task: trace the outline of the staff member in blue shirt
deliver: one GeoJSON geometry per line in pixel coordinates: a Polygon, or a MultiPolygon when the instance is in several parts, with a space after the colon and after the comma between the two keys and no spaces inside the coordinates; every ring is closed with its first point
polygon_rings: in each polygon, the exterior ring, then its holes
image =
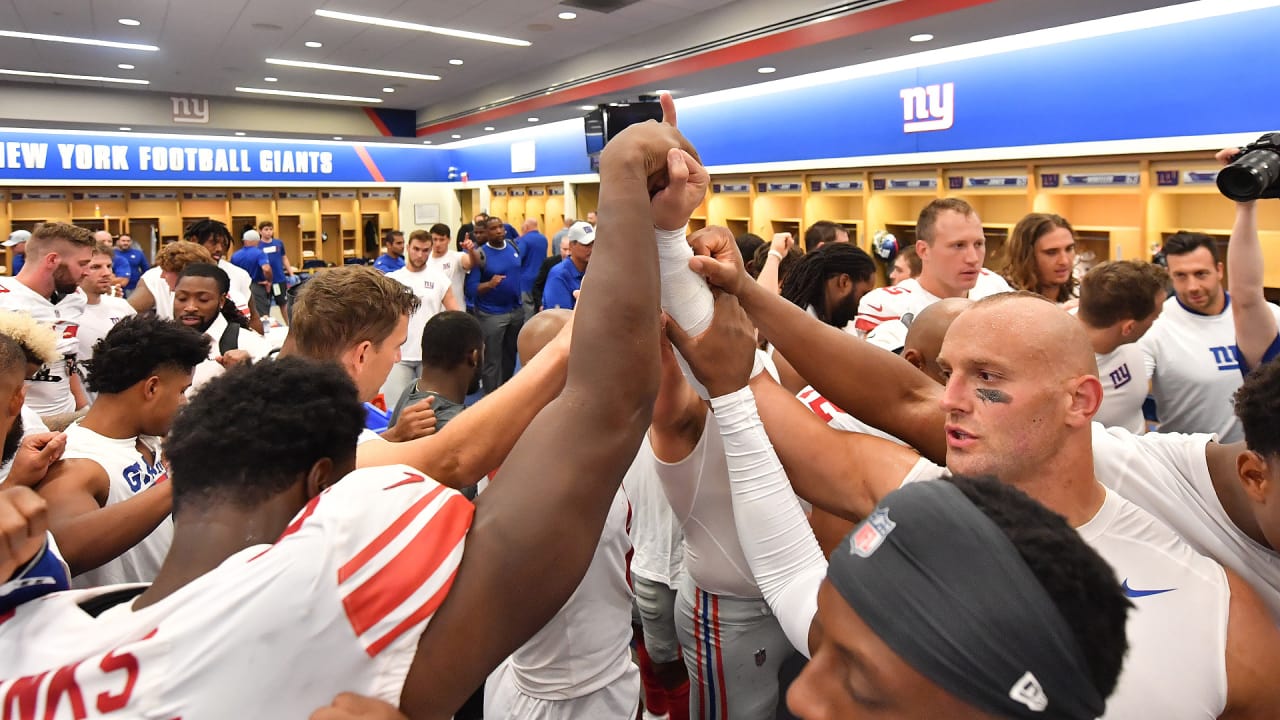
{"type": "Polygon", "coordinates": [[[124,286],[126,295],[130,293],[135,289],[140,278],[150,267],[145,254],[138,248],[133,246],[131,236],[122,233],[116,240],[116,246],[113,261],[113,275],[129,280],[124,286]]]}
{"type": "Polygon", "coordinates": [[[549,271],[542,300],[543,309],[561,308],[574,309],[576,302],[575,291],[579,291],[592,251],[592,245],[595,239],[594,228],[587,222],[579,222],[572,225],[567,234],[569,245],[569,255],[549,271]]]}
{"type": "Polygon", "coordinates": [[[373,263],[373,267],[385,274],[401,269],[405,266],[404,252],[405,248],[405,241],[403,233],[397,230],[388,230],[383,239],[384,251],[373,263]]]}
{"type": "Polygon", "coordinates": [[[23,229],[19,229],[13,231],[7,240],[1,243],[0,246],[8,248],[11,257],[10,268],[10,274],[16,277],[21,269],[25,261],[25,248],[27,240],[31,237],[31,232],[23,229]]]}
{"type": "Polygon", "coordinates": [[[269,316],[271,305],[270,287],[274,279],[271,266],[267,256],[260,247],[261,235],[255,230],[250,229],[245,231],[242,237],[243,247],[231,256],[231,263],[244,270],[248,273],[252,281],[251,290],[254,312],[261,317],[269,316]]]}
{"type": "Polygon", "coordinates": [[[538,231],[538,220],[529,217],[523,224],[524,233],[515,241],[522,258],[522,300],[524,305],[526,322],[537,311],[539,298],[533,297],[532,290],[540,269],[542,260],[547,257],[548,241],[547,237],[538,231]]]}
{"type": "Polygon", "coordinates": [[[476,314],[481,324],[485,341],[485,356],[481,374],[485,393],[492,392],[514,374],[517,349],[517,339],[524,320],[524,310],[521,298],[521,255],[515,244],[507,240],[504,223],[500,217],[489,217],[482,228],[475,229],[478,236],[482,233],[486,244],[480,249],[479,284],[477,289],[476,314]]]}

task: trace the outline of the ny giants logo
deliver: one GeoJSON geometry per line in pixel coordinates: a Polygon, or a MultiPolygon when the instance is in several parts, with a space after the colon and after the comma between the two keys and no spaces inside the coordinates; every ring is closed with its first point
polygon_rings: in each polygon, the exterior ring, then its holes
{"type": "Polygon", "coordinates": [[[950,129],[954,123],[954,83],[944,83],[904,89],[899,92],[903,103],[903,131],[907,133],[936,131],[950,129]]]}
{"type": "Polygon", "coordinates": [[[1240,367],[1239,360],[1239,351],[1237,347],[1233,345],[1231,346],[1221,346],[1208,348],[1212,354],[1218,370],[1223,371],[1239,371],[1240,367]]]}
{"type": "Polygon", "coordinates": [[[1109,375],[1115,389],[1118,389],[1128,384],[1132,379],[1132,375],[1126,363],[1111,372],[1109,375]]]}

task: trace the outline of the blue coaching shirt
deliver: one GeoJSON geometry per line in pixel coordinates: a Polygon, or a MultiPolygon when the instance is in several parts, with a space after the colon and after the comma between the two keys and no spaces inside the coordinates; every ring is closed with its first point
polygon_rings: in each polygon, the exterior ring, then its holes
{"type": "Polygon", "coordinates": [[[248,247],[243,247],[232,255],[231,262],[247,272],[250,276],[252,282],[256,283],[265,282],[265,276],[262,270],[263,265],[270,265],[268,258],[259,247],[248,247]]]}
{"type": "Polygon", "coordinates": [[[373,263],[374,268],[385,274],[401,269],[406,265],[403,256],[399,258],[394,258],[386,253],[382,253],[373,263]]]}
{"type": "Polygon", "coordinates": [[[520,237],[517,241],[517,248],[520,252],[522,265],[521,272],[522,277],[521,292],[526,293],[531,293],[540,270],[542,261],[547,257],[548,240],[546,236],[535,230],[520,237]]]}
{"type": "Polygon", "coordinates": [[[477,310],[489,314],[502,314],[511,312],[522,305],[521,298],[521,260],[520,253],[513,242],[505,241],[502,247],[497,247],[487,244],[479,248],[484,261],[479,278],[481,282],[486,282],[496,275],[505,275],[504,279],[486,293],[479,294],[476,303],[477,310]]]}
{"type": "Polygon", "coordinates": [[[577,269],[571,258],[567,257],[551,269],[548,274],[542,300],[543,309],[561,308],[568,309],[574,309],[576,302],[572,292],[580,290],[584,272],[577,269]]]}
{"type": "Polygon", "coordinates": [[[258,247],[266,257],[272,272],[273,278],[273,283],[284,283],[285,273],[284,262],[285,248],[283,242],[277,238],[270,241],[264,240],[260,242],[258,247]]]}
{"type": "Polygon", "coordinates": [[[117,248],[114,252],[113,261],[113,273],[118,277],[126,277],[130,280],[125,287],[127,291],[135,288],[142,274],[149,269],[149,264],[144,253],[136,247],[130,247],[129,251],[117,248]]]}

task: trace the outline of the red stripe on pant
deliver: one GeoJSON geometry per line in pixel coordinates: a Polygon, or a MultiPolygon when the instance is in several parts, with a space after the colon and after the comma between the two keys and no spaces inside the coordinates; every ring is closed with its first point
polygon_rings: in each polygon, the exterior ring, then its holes
{"type": "Polygon", "coordinates": [[[693,633],[696,649],[696,665],[698,669],[697,681],[700,689],[698,695],[699,701],[698,718],[705,718],[706,709],[705,704],[706,700],[705,693],[701,692],[701,688],[705,688],[701,633],[702,629],[701,624],[701,596],[703,592],[699,589],[695,589],[695,596],[693,616],[694,622],[693,633]]]}
{"type": "Polygon", "coordinates": [[[637,651],[645,709],[655,715],[664,715],[668,713],[668,696],[666,690],[661,684],[654,669],[653,664],[642,639],[637,642],[637,651]]]}
{"type": "Polygon", "coordinates": [[[718,614],[718,595],[711,595],[715,657],[715,666],[719,699],[719,707],[725,719],[730,717],[727,704],[727,691],[722,656],[720,625],[718,614]]]}

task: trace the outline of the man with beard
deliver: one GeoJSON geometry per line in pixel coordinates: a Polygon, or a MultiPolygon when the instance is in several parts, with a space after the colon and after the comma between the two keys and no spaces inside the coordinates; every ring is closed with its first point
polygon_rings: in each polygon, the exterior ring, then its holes
{"type": "Polygon", "coordinates": [[[139,314],[152,310],[162,319],[173,320],[173,295],[179,276],[188,264],[199,262],[210,263],[214,262],[209,250],[197,243],[184,240],[167,243],[156,253],[154,266],[144,273],[136,289],[128,298],[130,303],[139,314]]]}
{"type": "Polygon", "coordinates": [[[260,336],[248,328],[247,320],[236,308],[230,297],[228,275],[220,268],[207,263],[193,263],[184,269],[175,288],[173,314],[177,321],[208,336],[211,341],[207,359],[196,366],[191,385],[191,392],[198,390],[202,385],[232,366],[262,359],[270,353],[269,344],[260,336]]]}
{"type": "MultiPolygon", "coordinates": [[[[110,245],[99,243],[95,249],[86,275],[79,285],[88,303],[81,318],[77,337],[79,344],[79,358],[82,363],[92,359],[92,348],[120,319],[137,313],[125,299],[110,295],[115,279],[112,268],[113,252],[110,245]]],[[[82,365],[82,374],[87,379],[87,365],[82,365]]]]}
{"type": "Polygon", "coordinates": [[[150,316],[133,316],[118,323],[94,349],[93,371],[88,385],[99,397],[86,415],[67,429],[67,446],[61,461],[53,466],[37,491],[49,504],[49,524],[79,588],[130,582],[150,582],[158,571],[172,539],[170,487],[159,444],[184,401],[194,368],[207,356],[209,340],[173,322],[150,316]]]}
{"type": "MultiPolygon", "coordinates": [[[[49,431],[39,416],[25,404],[26,388],[20,384],[11,391],[0,383],[0,428],[9,427],[5,435],[2,455],[5,459],[0,465],[0,486],[24,485],[33,486],[42,480],[50,465],[59,459],[65,447],[65,434],[49,431]]],[[[24,355],[24,378],[32,376],[42,365],[55,361],[60,356],[57,349],[58,337],[53,329],[41,324],[25,313],[0,313],[0,336],[16,342],[24,355]]],[[[4,354],[0,351],[0,373],[4,372],[4,354]]]]}
{"type": "Polygon", "coordinates": [[[784,278],[781,287],[782,296],[799,307],[807,309],[822,321],[835,327],[844,328],[855,318],[860,298],[874,287],[875,263],[865,251],[850,243],[828,243],[802,257],[784,278]]]}
{"type": "Polygon", "coordinates": [[[89,230],[65,223],[49,223],[40,227],[27,243],[28,260],[15,278],[0,278],[0,309],[29,313],[39,322],[53,328],[59,335],[58,347],[60,359],[41,368],[29,379],[27,403],[39,416],[48,417],[73,413],[89,402],[75,368],[79,349],[76,337],[80,318],[85,308],[85,297],[76,291],[90,264],[95,243],[89,230]]]}
{"type": "Polygon", "coordinates": [[[229,296],[235,307],[248,321],[250,329],[262,335],[263,331],[260,318],[250,308],[253,283],[249,273],[229,261],[225,256],[231,245],[230,232],[225,224],[216,220],[205,220],[193,224],[187,228],[184,239],[202,245],[211,255],[215,264],[226,273],[230,281],[229,296]]]}
{"type": "Polygon", "coordinates": [[[453,311],[463,309],[450,289],[452,279],[437,267],[427,264],[433,249],[433,241],[430,234],[422,230],[414,230],[409,238],[405,265],[399,269],[391,271],[387,275],[411,290],[420,300],[419,308],[410,315],[407,338],[400,349],[400,358],[393,367],[382,387],[384,398],[389,405],[397,402],[422,369],[422,332],[427,322],[435,315],[446,310],[453,311]]]}

